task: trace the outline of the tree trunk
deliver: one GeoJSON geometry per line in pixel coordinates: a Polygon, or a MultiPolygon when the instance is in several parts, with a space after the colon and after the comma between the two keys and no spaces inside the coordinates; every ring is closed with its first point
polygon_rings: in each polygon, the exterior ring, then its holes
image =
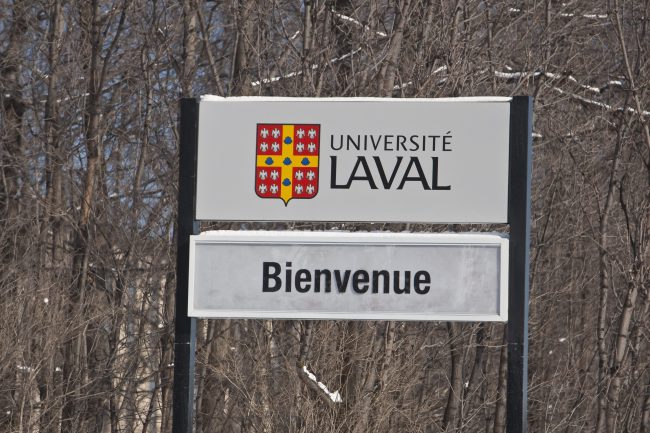
{"type": "MultiPolygon", "coordinates": [[[[21,66],[24,58],[23,45],[27,27],[27,16],[29,5],[27,1],[16,1],[11,9],[11,28],[2,30],[8,34],[8,40],[6,48],[2,54],[2,60],[0,64],[0,85],[3,93],[1,96],[4,122],[3,129],[3,143],[4,151],[0,152],[0,208],[0,221],[4,222],[3,232],[9,232],[15,230],[19,225],[18,217],[19,211],[19,193],[21,172],[20,168],[23,164],[23,118],[25,107],[20,80],[21,66]]],[[[1,247],[0,263],[7,263],[15,252],[17,247],[13,244],[7,243],[1,247]]],[[[15,235],[7,238],[14,239],[15,235]]]]}
{"type": "Polygon", "coordinates": [[[494,419],[494,433],[504,433],[505,431],[506,424],[507,374],[507,327],[504,327],[499,362],[499,371],[497,385],[496,405],[494,419]]]}
{"type": "Polygon", "coordinates": [[[650,432],[650,376],[647,383],[645,387],[645,395],[644,402],[642,408],[641,418],[640,433],[646,433],[650,432]]]}
{"type": "Polygon", "coordinates": [[[607,317],[607,301],[610,288],[610,279],[608,269],[609,264],[607,254],[607,240],[609,233],[609,219],[617,181],[617,175],[621,145],[621,123],[615,147],[604,205],[600,218],[598,246],[599,250],[599,304],[597,337],[598,341],[598,405],[596,433],[608,432],[607,418],[608,408],[607,391],[610,384],[609,361],[606,338],[606,332],[608,324],[607,317]]]}
{"type": "Polygon", "coordinates": [[[449,338],[449,342],[451,363],[448,396],[442,424],[445,431],[453,430],[459,409],[462,396],[462,346],[460,341],[461,337],[460,333],[461,324],[454,322],[447,322],[447,327],[449,338]]]}
{"type": "Polygon", "coordinates": [[[198,45],[197,28],[197,4],[192,0],[181,0],[183,31],[183,39],[181,63],[180,79],[181,97],[194,97],[192,85],[197,67],[197,49],[198,45]]]}
{"type": "Polygon", "coordinates": [[[398,59],[401,52],[404,35],[404,31],[410,6],[410,0],[401,0],[396,8],[394,28],[390,41],[385,61],[380,73],[380,81],[381,83],[380,94],[384,96],[391,96],[395,85],[395,79],[398,59]]]}
{"type": "Polygon", "coordinates": [[[233,84],[231,95],[236,96],[249,95],[251,91],[251,76],[249,68],[249,48],[253,39],[254,22],[253,19],[253,10],[254,4],[253,0],[239,0],[239,4],[236,10],[236,18],[237,36],[234,51],[234,57],[231,78],[233,84]]]}

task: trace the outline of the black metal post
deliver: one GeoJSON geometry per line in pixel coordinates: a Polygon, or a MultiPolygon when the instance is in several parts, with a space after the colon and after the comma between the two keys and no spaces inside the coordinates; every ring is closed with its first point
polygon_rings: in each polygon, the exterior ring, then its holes
{"type": "Polygon", "coordinates": [[[198,134],[198,101],[192,98],[182,98],[180,105],[179,185],[178,199],[177,253],[176,274],[174,365],[173,398],[173,416],[172,433],[191,433],[193,428],[194,378],[196,331],[196,319],[188,317],[189,235],[199,234],[199,223],[194,219],[195,211],[195,174],[198,134]]]}
{"type": "Polygon", "coordinates": [[[507,391],[507,433],[527,433],[528,343],[529,263],[531,204],[532,140],[532,98],[528,96],[517,96],[512,99],[510,110],[510,158],[508,220],[510,227],[508,321],[507,328],[508,360],[507,391]]]}

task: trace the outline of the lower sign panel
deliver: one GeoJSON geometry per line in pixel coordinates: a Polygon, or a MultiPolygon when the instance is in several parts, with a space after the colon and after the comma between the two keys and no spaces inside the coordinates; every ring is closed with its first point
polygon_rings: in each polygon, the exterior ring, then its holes
{"type": "Polygon", "coordinates": [[[219,231],[192,236],[190,249],[189,316],[210,318],[336,319],[405,320],[507,321],[508,239],[502,236],[489,234],[424,234],[309,232],[243,232],[219,231]]]}

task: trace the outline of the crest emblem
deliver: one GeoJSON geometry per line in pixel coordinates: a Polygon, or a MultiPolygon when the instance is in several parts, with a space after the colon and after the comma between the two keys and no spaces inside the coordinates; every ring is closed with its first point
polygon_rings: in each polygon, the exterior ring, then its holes
{"type": "Polygon", "coordinates": [[[320,146],[320,124],[257,124],[256,139],[256,157],[255,186],[256,194],[261,198],[281,199],[286,206],[291,199],[309,199],[314,197],[318,191],[319,154],[320,146]]]}

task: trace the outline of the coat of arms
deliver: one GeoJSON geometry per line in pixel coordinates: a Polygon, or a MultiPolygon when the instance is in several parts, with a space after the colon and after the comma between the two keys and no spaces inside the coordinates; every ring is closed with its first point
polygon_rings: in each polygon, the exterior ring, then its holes
{"type": "Polygon", "coordinates": [[[279,198],[287,205],[291,199],[305,199],[312,198],[318,193],[318,175],[320,139],[320,124],[257,124],[255,186],[256,194],[262,198],[279,198]]]}

